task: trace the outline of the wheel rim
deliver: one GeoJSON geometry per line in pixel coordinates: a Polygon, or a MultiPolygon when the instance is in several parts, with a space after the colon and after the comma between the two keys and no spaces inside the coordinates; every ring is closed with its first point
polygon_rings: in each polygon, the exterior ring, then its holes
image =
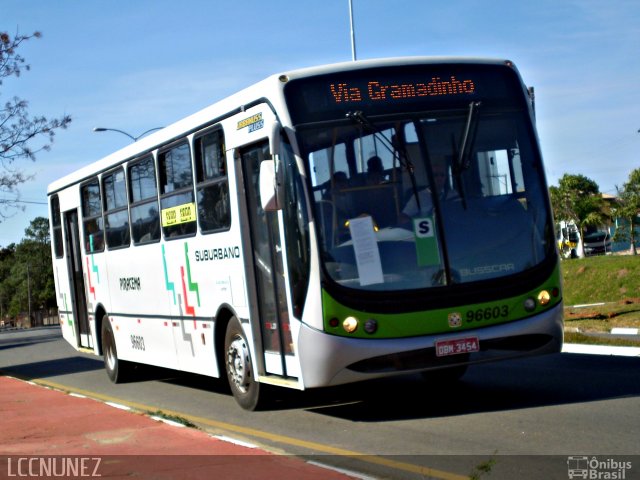
{"type": "Polygon", "coordinates": [[[242,337],[236,336],[229,346],[227,352],[227,367],[229,376],[236,389],[242,393],[246,393],[249,389],[250,383],[251,367],[249,353],[246,343],[242,337]]]}
{"type": "Polygon", "coordinates": [[[116,365],[117,359],[113,343],[111,338],[107,338],[106,343],[105,356],[108,368],[112,371],[114,370],[116,365]]]}

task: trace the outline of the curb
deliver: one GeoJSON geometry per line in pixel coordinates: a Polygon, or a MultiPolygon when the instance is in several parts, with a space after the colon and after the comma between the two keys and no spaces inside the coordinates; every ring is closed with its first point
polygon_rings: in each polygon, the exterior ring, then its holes
{"type": "Polygon", "coordinates": [[[633,357],[640,357],[640,347],[630,347],[608,346],[581,344],[564,344],[562,350],[563,353],[588,354],[618,356],[633,357]]]}
{"type": "Polygon", "coordinates": [[[618,327],[616,328],[612,328],[610,332],[613,335],[638,335],[640,331],[640,329],[638,328],[626,328],[618,327]]]}

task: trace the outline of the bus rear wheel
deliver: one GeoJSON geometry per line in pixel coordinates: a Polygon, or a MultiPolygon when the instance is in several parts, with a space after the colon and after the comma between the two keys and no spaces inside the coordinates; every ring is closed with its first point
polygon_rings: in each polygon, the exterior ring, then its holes
{"type": "Polygon", "coordinates": [[[248,344],[243,330],[240,323],[236,317],[232,317],[227,327],[225,338],[225,367],[229,384],[234,397],[239,405],[244,409],[251,411],[257,409],[260,402],[260,384],[254,380],[254,368],[248,344]]]}
{"type": "Polygon", "coordinates": [[[101,334],[105,369],[108,376],[113,383],[122,383],[129,379],[132,368],[132,365],[128,362],[120,360],[118,357],[116,344],[111,323],[107,315],[102,318],[101,334]]]}

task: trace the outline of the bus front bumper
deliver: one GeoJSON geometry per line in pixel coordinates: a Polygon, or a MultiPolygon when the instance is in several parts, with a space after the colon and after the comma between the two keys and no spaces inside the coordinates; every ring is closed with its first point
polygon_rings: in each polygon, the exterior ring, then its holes
{"type": "Polygon", "coordinates": [[[529,318],[477,329],[424,336],[389,339],[368,339],[341,337],[327,334],[303,325],[299,337],[299,353],[303,376],[304,388],[310,388],[337,385],[381,377],[443,368],[465,364],[473,364],[519,357],[561,352],[563,339],[563,305],[561,301],[555,307],[529,318]],[[458,339],[475,336],[479,342],[479,352],[440,357],[436,355],[436,342],[458,339]]]}

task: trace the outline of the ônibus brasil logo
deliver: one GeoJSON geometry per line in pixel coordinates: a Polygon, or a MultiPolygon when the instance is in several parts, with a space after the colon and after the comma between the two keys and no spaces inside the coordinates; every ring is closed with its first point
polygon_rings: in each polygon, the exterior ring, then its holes
{"type": "Polygon", "coordinates": [[[632,462],[628,461],[623,461],[611,458],[601,459],[594,456],[569,456],[567,460],[568,474],[569,479],[579,478],[586,479],[609,480],[624,480],[628,478],[627,473],[632,469],[632,462]]]}

